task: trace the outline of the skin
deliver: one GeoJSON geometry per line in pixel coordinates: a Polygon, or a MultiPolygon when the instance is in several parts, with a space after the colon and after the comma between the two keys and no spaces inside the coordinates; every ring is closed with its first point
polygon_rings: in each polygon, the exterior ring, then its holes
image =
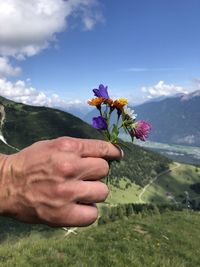
{"type": "Polygon", "coordinates": [[[0,215],[9,216],[28,223],[41,223],[56,227],[67,226],[84,226],[92,224],[98,218],[98,211],[94,203],[102,202],[107,198],[109,191],[107,186],[100,180],[108,174],[109,170],[108,160],[120,160],[122,155],[119,149],[111,144],[104,141],[80,139],[66,137],[62,137],[57,139],[37,142],[15,154],[11,155],[0,155],[0,215]]]}

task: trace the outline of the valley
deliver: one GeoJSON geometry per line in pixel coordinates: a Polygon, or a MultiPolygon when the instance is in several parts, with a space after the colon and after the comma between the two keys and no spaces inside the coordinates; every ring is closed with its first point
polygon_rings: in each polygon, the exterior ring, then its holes
{"type": "MultiPolygon", "coordinates": [[[[167,157],[175,161],[182,162],[182,163],[195,164],[200,165],[200,147],[198,146],[190,146],[173,144],[161,143],[147,140],[144,142],[140,142],[142,141],[135,140],[134,143],[141,147],[149,149],[167,157]]],[[[126,141],[130,142],[130,138],[125,134],[120,134],[120,138],[126,141]]]]}
{"type": "Polygon", "coordinates": [[[173,160],[185,163],[195,164],[200,165],[200,147],[187,146],[171,144],[159,143],[158,142],[146,141],[145,143],[137,142],[136,143],[140,146],[147,148],[148,148],[163,155],[172,159],[173,160]]]}

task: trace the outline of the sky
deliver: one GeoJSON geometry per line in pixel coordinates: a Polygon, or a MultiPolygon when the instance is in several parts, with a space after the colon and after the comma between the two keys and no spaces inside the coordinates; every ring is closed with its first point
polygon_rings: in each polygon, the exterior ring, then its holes
{"type": "Polygon", "coordinates": [[[126,97],[132,103],[140,103],[150,98],[170,95],[178,93],[185,93],[200,89],[200,14],[200,0],[50,0],[0,0],[0,95],[26,104],[66,107],[85,104],[88,99],[93,97],[92,89],[98,87],[101,83],[108,86],[109,93],[113,98],[126,97]]]}

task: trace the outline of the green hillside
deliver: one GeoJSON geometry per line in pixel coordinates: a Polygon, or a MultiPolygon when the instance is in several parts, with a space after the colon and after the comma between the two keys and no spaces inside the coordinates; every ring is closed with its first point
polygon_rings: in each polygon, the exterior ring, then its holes
{"type": "Polygon", "coordinates": [[[117,221],[100,226],[81,229],[77,229],[76,234],[71,233],[64,238],[65,232],[61,230],[55,230],[51,232],[37,231],[31,230],[27,235],[22,238],[15,236],[9,237],[1,243],[0,250],[0,266],[5,267],[12,267],[16,266],[25,267],[31,267],[36,266],[47,267],[103,267],[142,267],[146,266],[151,267],[155,266],[160,267],[198,267],[200,259],[200,249],[199,245],[200,241],[200,213],[185,212],[165,212],[162,214],[143,214],[133,215],[117,221]]]}
{"type": "Polygon", "coordinates": [[[156,202],[173,201],[170,196],[174,197],[174,200],[181,203],[186,197],[186,192],[191,200],[195,200],[198,204],[200,201],[200,195],[190,188],[190,185],[198,183],[200,180],[200,166],[196,167],[191,165],[185,164],[178,164],[177,162],[176,166],[172,164],[172,172],[165,174],[161,177],[160,177],[153,183],[149,186],[146,192],[142,198],[144,202],[152,202],[152,201],[156,202]],[[169,197],[165,193],[170,193],[169,197]]]}
{"type": "Polygon", "coordinates": [[[0,97],[0,104],[3,104],[5,109],[6,115],[6,120],[3,128],[3,132],[6,139],[9,144],[20,149],[25,147],[39,140],[51,139],[55,138],[59,136],[74,136],[82,138],[101,138],[101,135],[94,129],[80,119],[70,114],[63,111],[58,110],[45,107],[39,107],[26,105],[19,103],[14,102],[0,97]]]}
{"type": "Polygon", "coordinates": [[[191,186],[199,183],[200,179],[200,167],[186,164],[174,163],[170,165],[170,169],[168,172],[164,172],[154,176],[150,182],[144,187],[134,183],[130,183],[130,182],[126,177],[119,179],[117,185],[110,185],[110,193],[106,202],[112,204],[135,203],[153,203],[157,204],[164,203],[186,206],[185,200],[187,195],[189,199],[195,207],[199,206],[200,200],[200,195],[199,191],[192,190],[191,186]]]}

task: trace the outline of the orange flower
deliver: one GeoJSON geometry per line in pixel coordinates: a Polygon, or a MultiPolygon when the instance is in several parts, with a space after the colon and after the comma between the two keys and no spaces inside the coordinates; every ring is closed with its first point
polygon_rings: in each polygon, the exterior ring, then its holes
{"type": "Polygon", "coordinates": [[[122,98],[115,100],[113,104],[113,108],[114,107],[121,110],[124,106],[128,104],[128,100],[125,98],[122,98]]]}
{"type": "Polygon", "coordinates": [[[96,97],[98,98],[94,98],[90,100],[88,100],[88,104],[92,106],[99,106],[103,103],[105,99],[102,97],[96,97]]]}

